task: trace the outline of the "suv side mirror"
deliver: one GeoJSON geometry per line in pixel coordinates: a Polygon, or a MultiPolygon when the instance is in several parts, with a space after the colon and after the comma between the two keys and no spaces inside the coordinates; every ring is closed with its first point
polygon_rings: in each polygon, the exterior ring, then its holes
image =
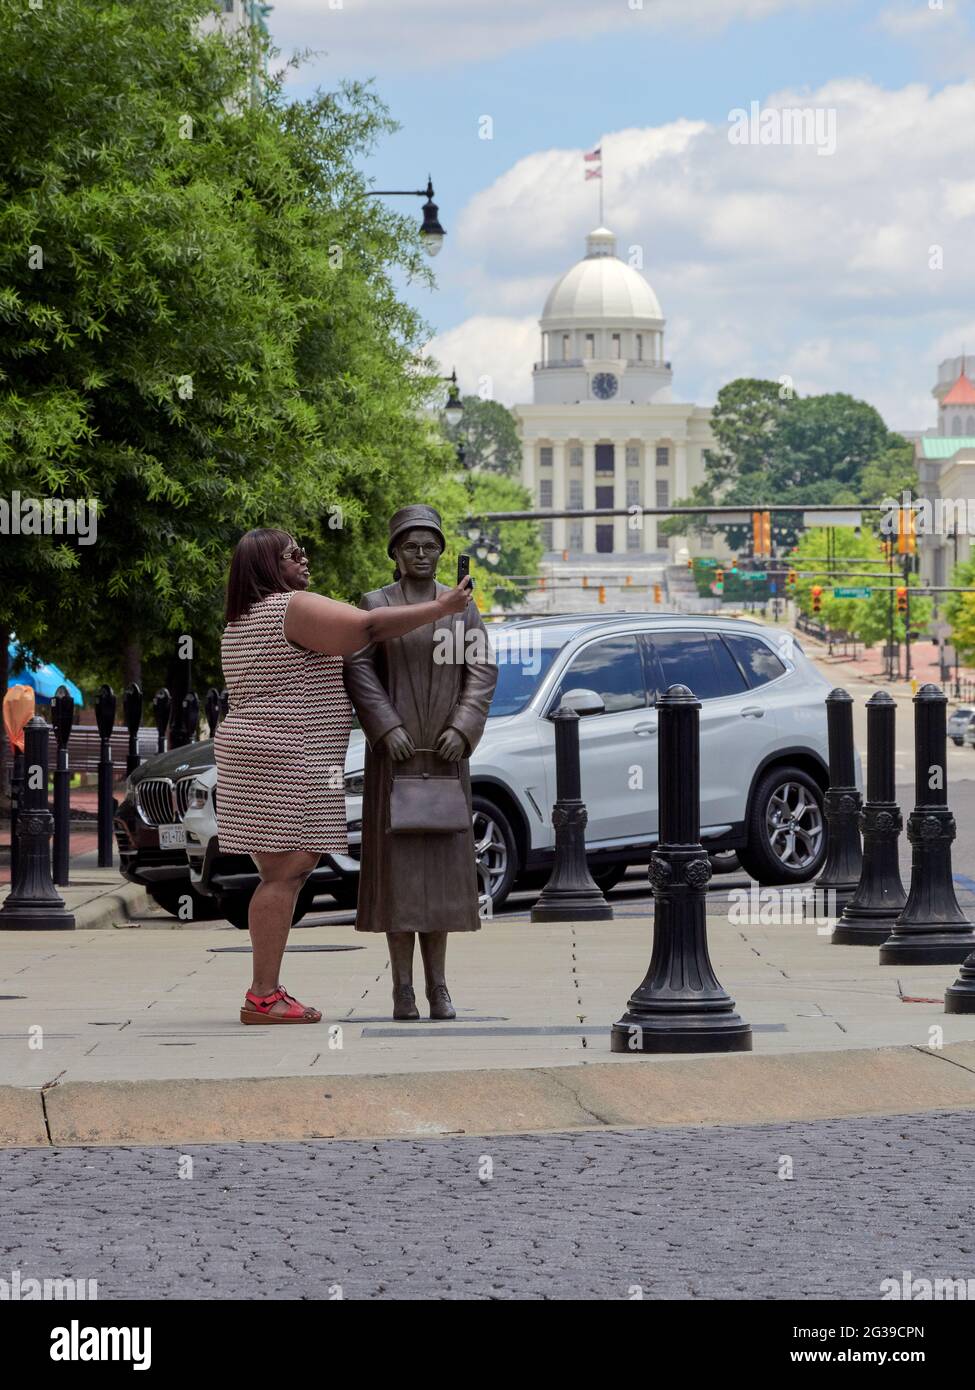
{"type": "Polygon", "coordinates": [[[602,697],[596,692],[590,689],[580,688],[574,688],[564,694],[560,703],[560,707],[574,709],[578,715],[582,716],[594,714],[605,713],[606,708],[602,697]]]}

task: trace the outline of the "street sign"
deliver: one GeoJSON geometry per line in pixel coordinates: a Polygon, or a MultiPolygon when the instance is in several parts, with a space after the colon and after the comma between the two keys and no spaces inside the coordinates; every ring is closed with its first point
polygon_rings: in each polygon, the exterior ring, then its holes
{"type": "Polygon", "coordinates": [[[872,589],[868,587],[834,587],[833,593],[835,598],[858,599],[866,599],[871,597],[872,589]]]}
{"type": "Polygon", "coordinates": [[[853,510],[837,512],[821,511],[810,509],[802,512],[802,525],[807,528],[814,527],[859,527],[862,523],[862,513],[858,510],[853,510]]]}
{"type": "Polygon", "coordinates": [[[767,580],[767,571],[740,571],[740,576],[743,580],[762,581],[767,580]]]}

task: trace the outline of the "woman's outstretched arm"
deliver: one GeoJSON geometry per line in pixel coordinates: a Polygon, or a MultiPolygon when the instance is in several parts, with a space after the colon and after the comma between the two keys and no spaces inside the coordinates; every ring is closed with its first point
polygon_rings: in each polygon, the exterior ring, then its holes
{"type": "Polygon", "coordinates": [[[465,610],[471,598],[470,579],[466,580],[427,603],[384,606],[376,609],[365,610],[315,594],[296,590],[288,605],[284,628],[285,637],[292,643],[327,655],[350,656],[370,643],[400,636],[420,626],[465,610]]]}

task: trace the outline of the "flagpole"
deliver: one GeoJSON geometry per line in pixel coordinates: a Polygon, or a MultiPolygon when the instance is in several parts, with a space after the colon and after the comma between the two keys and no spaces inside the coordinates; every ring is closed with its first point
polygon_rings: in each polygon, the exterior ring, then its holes
{"type": "Polygon", "coordinates": [[[601,228],[604,224],[603,197],[604,175],[604,160],[601,152],[600,162],[599,185],[599,224],[601,228]]]}

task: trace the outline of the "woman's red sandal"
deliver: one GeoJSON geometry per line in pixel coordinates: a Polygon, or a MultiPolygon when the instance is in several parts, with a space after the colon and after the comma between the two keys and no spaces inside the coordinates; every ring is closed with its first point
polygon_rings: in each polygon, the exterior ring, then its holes
{"type": "Polygon", "coordinates": [[[242,1024],[308,1024],[321,1022],[322,1015],[320,1011],[310,1006],[304,1006],[292,997],[283,987],[279,986],[274,992],[266,996],[258,996],[250,990],[246,991],[245,1004],[240,1011],[240,1020],[242,1024]],[[274,1005],[281,1000],[289,1005],[288,1009],[280,1012],[272,1012],[274,1005]]]}

